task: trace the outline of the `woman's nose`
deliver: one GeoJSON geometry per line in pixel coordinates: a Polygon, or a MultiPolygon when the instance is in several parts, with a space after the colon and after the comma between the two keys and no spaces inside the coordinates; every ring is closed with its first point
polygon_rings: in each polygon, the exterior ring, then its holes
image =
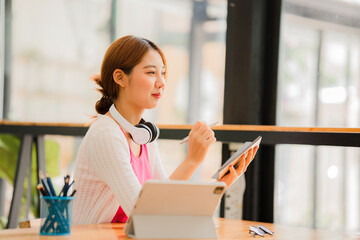
{"type": "Polygon", "coordinates": [[[165,80],[163,76],[159,76],[157,79],[156,84],[155,82],[155,87],[158,88],[162,88],[164,87],[166,83],[165,80]]]}

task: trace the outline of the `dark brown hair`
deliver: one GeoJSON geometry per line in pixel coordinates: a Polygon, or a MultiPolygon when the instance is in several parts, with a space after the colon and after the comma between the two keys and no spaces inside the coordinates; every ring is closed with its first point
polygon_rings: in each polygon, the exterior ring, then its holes
{"type": "Polygon", "coordinates": [[[97,101],[95,107],[97,112],[101,114],[105,114],[116,99],[117,99],[119,91],[119,87],[113,79],[113,72],[117,69],[121,69],[126,75],[130,74],[135,66],[140,63],[144,55],[151,49],[155,50],[159,53],[166,68],[166,60],[163,52],[156,44],[144,38],[128,35],[114,41],[107,50],[104,56],[101,68],[101,74],[93,76],[92,78],[99,86],[98,90],[102,95],[101,99],[97,101]]]}

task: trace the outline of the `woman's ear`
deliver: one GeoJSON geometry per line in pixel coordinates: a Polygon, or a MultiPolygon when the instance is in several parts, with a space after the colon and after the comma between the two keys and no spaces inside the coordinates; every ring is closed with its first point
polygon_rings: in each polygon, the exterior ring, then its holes
{"type": "Polygon", "coordinates": [[[116,83],[122,87],[125,87],[127,84],[127,77],[125,73],[121,70],[120,69],[116,69],[113,73],[113,78],[116,83]]]}

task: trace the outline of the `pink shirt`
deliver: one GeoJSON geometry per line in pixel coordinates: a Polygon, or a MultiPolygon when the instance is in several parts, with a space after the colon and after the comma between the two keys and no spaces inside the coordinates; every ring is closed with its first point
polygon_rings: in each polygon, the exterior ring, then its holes
{"type": "MultiPolygon", "coordinates": [[[[129,144],[130,156],[131,157],[130,162],[131,164],[135,174],[137,177],[141,185],[147,180],[152,179],[151,169],[150,167],[148,154],[147,147],[146,145],[141,145],[141,148],[139,157],[136,157],[133,153],[129,144]]],[[[120,205],[114,217],[111,222],[114,223],[118,222],[122,223],[126,222],[127,218],[128,218],[123,210],[120,205]]],[[[123,132],[125,134],[123,130],[121,129],[123,132]]]]}

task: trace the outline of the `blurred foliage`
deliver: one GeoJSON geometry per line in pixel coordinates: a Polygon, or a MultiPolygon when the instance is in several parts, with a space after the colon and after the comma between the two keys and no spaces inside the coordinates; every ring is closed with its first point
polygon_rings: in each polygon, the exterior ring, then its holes
{"type": "MultiPolygon", "coordinates": [[[[14,182],[16,171],[17,164],[18,160],[18,154],[21,142],[20,137],[14,135],[8,134],[0,134],[0,178],[6,179],[14,187],[14,182]]],[[[51,140],[45,140],[45,149],[46,171],[51,177],[55,177],[60,175],[59,163],[60,161],[60,147],[55,141],[51,140]]],[[[31,197],[30,210],[36,218],[40,216],[38,216],[37,207],[39,201],[36,186],[38,183],[37,175],[36,156],[36,147],[33,143],[32,150],[32,157],[31,180],[31,197]]],[[[20,211],[19,219],[26,219],[26,194],[28,187],[28,177],[26,177],[24,184],[24,192],[22,200],[22,205],[20,211]]],[[[0,229],[5,228],[7,223],[7,216],[0,216],[0,229]]]]}

